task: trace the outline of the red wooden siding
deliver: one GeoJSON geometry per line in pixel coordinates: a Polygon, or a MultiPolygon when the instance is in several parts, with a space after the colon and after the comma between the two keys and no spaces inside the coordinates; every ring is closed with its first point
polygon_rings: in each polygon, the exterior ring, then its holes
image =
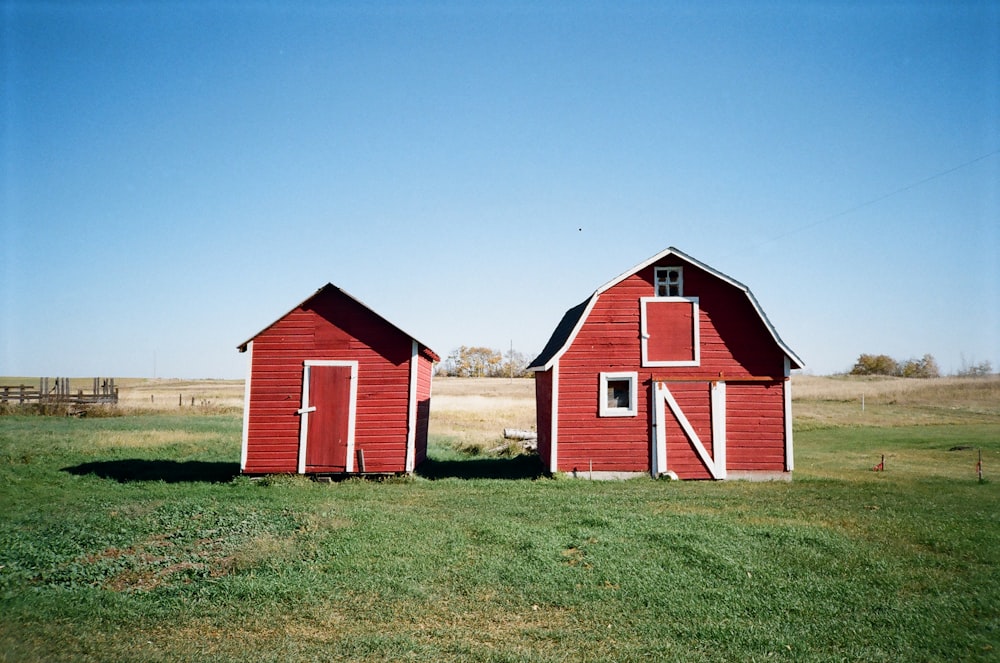
{"type": "MultiPolygon", "coordinates": [[[[651,466],[651,401],[653,379],[665,381],[711,457],[713,453],[709,383],[714,380],[726,381],[727,469],[780,471],[784,469],[783,385],[785,355],[744,291],[695,265],[683,263],[683,297],[698,298],[700,361],[698,366],[642,367],[640,330],[641,298],[654,296],[654,269],[658,266],[676,266],[680,262],[676,256],[669,256],[630,275],[600,294],[566,351],[558,359],[558,463],[550,471],[648,471],[651,466]],[[636,372],[638,399],[636,417],[598,417],[599,381],[600,372],[636,372]]],[[[712,477],[667,407],[667,464],[683,478],[708,478],[712,477]]],[[[536,381],[539,450],[545,460],[552,385],[536,381]]],[[[650,327],[661,322],[676,333],[676,315],[661,321],[659,304],[647,309],[647,327],[653,341],[659,336],[650,327]]],[[[656,352],[691,357],[691,347],[661,339],[652,346],[656,352]]],[[[552,371],[538,371],[535,380],[551,375],[552,371]]],[[[682,330],[690,339],[690,321],[682,321],[686,326],[682,330]]]]}
{"type": "Polygon", "coordinates": [[[540,371],[535,374],[536,410],[537,450],[543,466],[550,471],[557,469],[549,467],[551,450],[552,400],[553,370],[547,371],[540,371]]]}
{"type": "Polygon", "coordinates": [[[728,469],[736,471],[783,471],[785,462],[784,431],[784,393],[787,383],[783,382],[752,384],[727,384],[727,415],[726,420],[728,469]]]}
{"type": "Polygon", "coordinates": [[[421,354],[417,356],[418,369],[416,397],[417,401],[417,409],[415,439],[415,464],[419,465],[426,459],[427,453],[429,422],[433,364],[429,358],[421,354]]]}
{"type": "MultiPolygon", "coordinates": [[[[355,430],[355,451],[363,449],[366,473],[405,472],[412,339],[349,296],[330,286],[253,338],[245,473],[254,474],[292,472],[297,471],[302,390],[303,362],[307,360],[352,360],[358,362],[355,430]]],[[[418,462],[426,455],[426,435],[429,412],[431,361],[424,349],[418,356],[416,458],[418,462]]]]}

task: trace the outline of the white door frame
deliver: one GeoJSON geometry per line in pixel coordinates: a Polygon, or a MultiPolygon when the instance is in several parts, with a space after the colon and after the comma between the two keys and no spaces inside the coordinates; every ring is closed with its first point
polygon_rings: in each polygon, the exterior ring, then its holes
{"type": "Polygon", "coordinates": [[[328,366],[350,367],[351,371],[350,398],[348,424],[347,454],[345,466],[345,472],[350,473],[354,471],[355,424],[356,420],[357,390],[358,360],[305,360],[303,364],[302,395],[301,408],[296,412],[301,416],[298,461],[298,473],[303,475],[306,471],[306,453],[308,434],[309,414],[317,409],[317,405],[310,405],[310,396],[309,389],[311,368],[315,366],[321,367],[328,366]]]}

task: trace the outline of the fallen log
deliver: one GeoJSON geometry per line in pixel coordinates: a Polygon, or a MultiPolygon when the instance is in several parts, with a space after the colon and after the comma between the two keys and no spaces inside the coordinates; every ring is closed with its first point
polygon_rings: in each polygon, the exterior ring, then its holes
{"type": "Polygon", "coordinates": [[[527,440],[537,440],[537,433],[533,431],[521,430],[519,429],[505,428],[503,432],[504,439],[527,440]]]}

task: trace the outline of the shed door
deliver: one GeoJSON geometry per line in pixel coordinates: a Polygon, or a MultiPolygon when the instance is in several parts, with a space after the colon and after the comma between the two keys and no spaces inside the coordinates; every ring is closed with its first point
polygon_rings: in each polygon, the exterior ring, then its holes
{"type": "Polygon", "coordinates": [[[304,467],[300,464],[301,472],[352,472],[353,436],[356,388],[355,384],[357,365],[352,362],[307,362],[304,373],[302,417],[303,416],[304,467]]]}

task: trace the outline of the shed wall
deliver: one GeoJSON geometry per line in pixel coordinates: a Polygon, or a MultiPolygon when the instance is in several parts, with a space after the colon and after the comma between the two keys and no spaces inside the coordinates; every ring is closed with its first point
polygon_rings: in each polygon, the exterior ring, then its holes
{"type": "MultiPolygon", "coordinates": [[[[318,301],[310,301],[291,312],[254,338],[249,403],[247,456],[245,472],[252,474],[296,472],[299,446],[300,418],[296,411],[301,407],[303,360],[355,360],[359,362],[356,409],[355,449],[364,451],[366,472],[405,472],[409,374],[412,340],[350,298],[332,296],[318,301]]],[[[426,418],[418,417],[418,434],[417,458],[426,453],[426,418]]],[[[430,362],[422,357],[427,374],[425,388],[429,402],[430,362]]]]}

